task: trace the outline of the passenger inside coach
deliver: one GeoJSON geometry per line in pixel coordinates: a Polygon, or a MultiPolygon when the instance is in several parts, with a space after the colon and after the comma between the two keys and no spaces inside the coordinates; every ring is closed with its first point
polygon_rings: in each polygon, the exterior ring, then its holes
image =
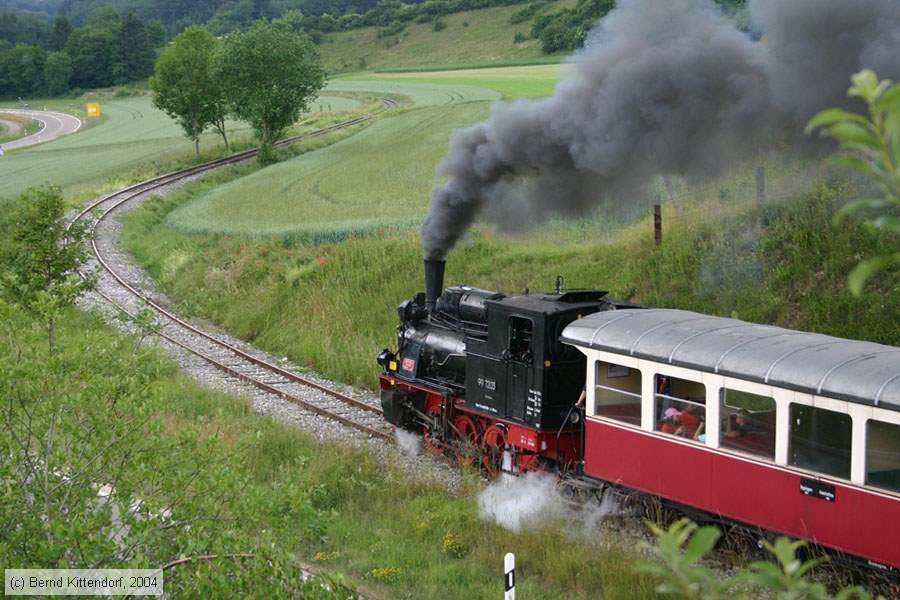
{"type": "Polygon", "coordinates": [[[672,406],[664,411],[663,419],[660,422],[658,427],[661,432],[675,435],[679,435],[683,428],[680,420],[681,412],[672,406]]]}
{"type": "Polygon", "coordinates": [[[692,439],[696,439],[695,435],[699,435],[698,431],[702,424],[702,418],[700,414],[700,409],[692,404],[688,404],[682,412],[680,418],[683,430],[679,434],[692,439]]]}
{"type": "Polygon", "coordinates": [[[754,433],[761,433],[761,431],[751,419],[749,419],[749,413],[745,410],[741,409],[735,413],[735,421],[734,425],[729,431],[725,433],[725,437],[733,438],[745,436],[754,433]]]}
{"type": "Polygon", "coordinates": [[[656,397],[656,410],[662,413],[657,429],[662,432],[697,440],[702,433],[706,410],[705,401],[705,388],[702,383],[666,375],[658,374],[655,381],[656,397]],[[672,422],[677,419],[677,426],[672,422]]]}

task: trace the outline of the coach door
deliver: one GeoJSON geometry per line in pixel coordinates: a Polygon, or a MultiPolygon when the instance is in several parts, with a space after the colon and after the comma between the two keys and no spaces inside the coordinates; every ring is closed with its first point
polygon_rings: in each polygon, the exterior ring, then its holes
{"type": "Polygon", "coordinates": [[[507,360],[507,386],[508,394],[507,409],[511,418],[528,423],[540,421],[540,398],[535,399],[529,395],[529,390],[533,389],[534,373],[534,356],[533,339],[534,329],[532,320],[517,316],[509,316],[509,344],[505,356],[507,360]]]}

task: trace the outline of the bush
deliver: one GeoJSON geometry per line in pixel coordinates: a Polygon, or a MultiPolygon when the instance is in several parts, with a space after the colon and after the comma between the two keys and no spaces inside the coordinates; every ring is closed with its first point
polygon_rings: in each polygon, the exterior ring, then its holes
{"type": "MultiPolygon", "coordinates": [[[[854,598],[869,599],[870,595],[858,586],[845,589],[835,596],[830,595],[823,584],[807,581],[806,576],[827,558],[820,558],[802,562],[796,554],[807,545],[801,541],[792,541],[785,537],[779,537],[773,544],[763,540],[763,544],[774,556],[777,562],[755,561],[744,571],[729,579],[721,580],[716,571],[699,563],[713,550],[721,532],[714,526],[699,527],[684,517],[665,529],[651,523],[648,524],[657,540],[655,544],[644,543],[645,547],[657,561],[641,561],[637,566],[637,570],[655,575],[660,582],[656,589],[659,594],[673,594],[683,598],[702,600],[758,598],[763,594],[748,595],[739,590],[747,586],[771,592],[780,599],[795,599],[824,600],[854,598]]],[[[764,597],[773,597],[770,592],[764,597]]]]}

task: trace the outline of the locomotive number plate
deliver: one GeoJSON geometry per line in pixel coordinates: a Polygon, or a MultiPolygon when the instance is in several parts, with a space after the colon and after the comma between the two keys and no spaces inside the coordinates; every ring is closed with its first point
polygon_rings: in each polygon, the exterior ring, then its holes
{"type": "Polygon", "coordinates": [[[477,384],[479,388],[482,388],[488,391],[496,391],[496,381],[494,380],[482,377],[477,377],[477,384]]]}

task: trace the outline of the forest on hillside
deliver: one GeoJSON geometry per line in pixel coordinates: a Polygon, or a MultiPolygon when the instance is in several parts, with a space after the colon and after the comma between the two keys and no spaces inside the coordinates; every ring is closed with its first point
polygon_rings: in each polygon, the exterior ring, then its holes
{"type": "MultiPolygon", "coordinates": [[[[178,0],[12,0],[0,13],[0,99],[45,95],[56,96],[72,91],[123,84],[144,79],[151,75],[160,48],[188,26],[202,25],[215,36],[243,30],[259,19],[275,19],[289,15],[293,27],[308,34],[318,44],[325,34],[367,27],[379,28],[379,35],[391,36],[411,23],[432,23],[437,32],[442,23],[441,18],[449,14],[496,6],[523,5],[510,20],[510,26],[531,22],[530,37],[540,40],[544,54],[568,53],[581,47],[591,26],[615,7],[615,0],[579,0],[572,8],[561,8],[552,0],[376,0],[178,0]]],[[[742,24],[744,0],[715,0],[726,14],[742,24]]]]}

